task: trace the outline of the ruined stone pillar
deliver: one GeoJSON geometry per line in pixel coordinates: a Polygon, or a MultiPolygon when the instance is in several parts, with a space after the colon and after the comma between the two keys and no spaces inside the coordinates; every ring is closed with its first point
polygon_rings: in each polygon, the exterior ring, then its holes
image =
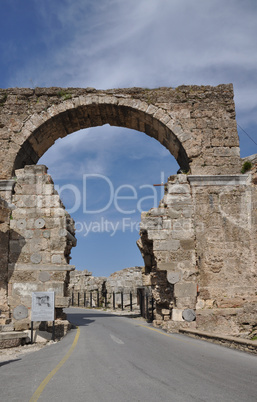
{"type": "Polygon", "coordinates": [[[215,176],[207,175],[196,176],[192,175],[179,175],[170,177],[166,186],[164,197],[159,207],[142,214],[141,238],[138,243],[145,261],[144,283],[151,286],[157,305],[154,323],[172,331],[185,327],[196,328],[210,332],[249,337],[256,334],[257,313],[256,244],[256,221],[257,177],[254,169],[252,174],[224,175],[215,176]]]}
{"type": "Polygon", "coordinates": [[[9,310],[7,298],[8,278],[8,260],[9,240],[9,236],[10,232],[9,227],[11,208],[11,202],[12,192],[14,181],[12,180],[1,180],[0,183],[0,325],[8,324],[9,320],[9,310]]]}
{"type": "Polygon", "coordinates": [[[152,266],[148,266],[145,271],[145,285],[152,286],[153,290],[153,294],[157,304],[156,313],[156,323],[161,324],[162,320],[176,322],[180,322],[184,321],[182,315],[187,313],[184,311],[190,309],[195,309],[197,292],[197,271],[195,247],[194,216],[194,210],[190,186],[187,179],[187,175],[182,174],[175,176],[171,176],[165,186],[165,195],[158,208],[153,208],[148,212],[142,214],[141,233],[141,240],[138,244],[142,252],[144,258],[155,262],[152,266]],[[152,244],[152,255],[150,255],[150,244],[152,244]]]}
{"type": "Polygon", "coordinates": [[[10,222],[10,230],[8,268],[8,301],[15,329],[27,329],[30,321],[31,293],[37,291],[55,291],[56,317],[60,316],[62,308],[68,306],[69,302],[68,292],[69,274],[75,267],[69,264],[71,247],[76,245],[74,223],[66,211],[54,187],[52,179],[47,173],[47,168],[41,164],[36,166],[27,166],[23,169],[16,170],[16,180],[12,197],[13,209],[10,222]]]}

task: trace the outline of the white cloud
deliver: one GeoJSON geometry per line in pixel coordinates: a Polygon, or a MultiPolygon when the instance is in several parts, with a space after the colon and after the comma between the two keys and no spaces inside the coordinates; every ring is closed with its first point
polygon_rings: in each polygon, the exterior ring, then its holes
{"type": "MultiPolygon", "coordinates": [[[[171,164],[176,164],[174,159],[166,148],[165,148],[158,142],[142,133],[124,128],[112,127],[106,124],[105,126],[96,128],[91,128],[79,131],[57,141],[42,157],[39,161],[40,164],[44,164],[49,167],[49,171],[53,176],[55,180],[60,180],[65,178],[67,180],[80,180],[83,174],[89,174],[93,173],[104,174],[108,176],[115,173],[117,164],[122,159],[127,160],[127,163],[132,163],[143,160],[145,165],[151,159],[151,163],[154,167],[155,162],[164,158],[170,159],[171,164]]],[[[142,175],[138,172],[138,178],[142,175]]]]}
{"type": "Polygon", "coordinates": [[[128,1],[112,0],[91,0],[63,1],[61,8],[59,1],[53,2],[49,0],[38,4],[39,9],[48,29],[45,41],[48,51],[47,57],[33,61],[18,72],[17,81],[29,86],[31,78],[35,85],[86,86],[92,86],[99,88],[138,86],[156,87],[161,86],[176,86],[182,84],[205,84],[216,85],[222,83],[233,82],[236,89],[236,102],[238,112],[257,105],[256,95],[254,89],[257,83],[256,67],[257,61],[257,11],[255,1],[224,0],[171,0],[132,0],[128,1]],[[55,46],[61,35],[67,40],[59,46],[55,46]],[[243,94],[247,90],[247,97],[243,94]]]}

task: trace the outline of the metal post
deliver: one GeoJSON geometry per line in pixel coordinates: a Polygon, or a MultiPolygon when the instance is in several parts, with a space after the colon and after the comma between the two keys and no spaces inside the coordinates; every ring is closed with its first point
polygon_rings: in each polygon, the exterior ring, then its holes
{"type": "Polygon", "coordinates": [[[86,292],[84,290],[84,307],[86,307],[86,292]]]}
{"type": "Polygon", "coordinates": [[[154,299],[152,295],[151,302],[151,308],[152,322],[154,319],[154,299]]]}
{"type": "Polygon", "coordinates": [[[72,291],[72,302],[71,303],[73,307],[74,305],[74,293],[72,291]]]}
{"type": "Polygon", "coordinates": [[[122,312],[124,310],[123,301],[123,290],[121,293],[121,306],[122,312]]]}
{"type": "Polygon", "coordinates": [[[31,344],[33,344],[33,321],[31,321],[31,344]]]}
{"type": "Polygon", "coordinates": [[[143,317],[144,316],[143,311],[143,295],[141,289],[140,290],[140,294],[139,292],[140,300],[140,315],[143,317]]]}
{"type": "Polygon", "coordinates": [[[130,311],[132,311],[132,294],[130,291],[130,311]]]}
{"type": "Polygon", "coordinates": [[[99,309],[99,303],[100,305],[99,300],[99,291],[97,288],[97,306],[99,309]]]}
{"type": "Polygon", "coordinates": [[[115,311],[115,292],[113,292],[113,308],[115,311]]]}
{"type": "Polygon", "coordinates": [[[92,308],[92,289],[90,292],[90,308],[92,308]]]}
{"type": "Polygon", "coordinates": [[[149,317],[149,311],[148,306],[149,308],[148,303],[149,305],[148,300],[148,294],[146,294],[146,318],[148,321],[149,317]]]}
{"type": "Polygon", "coordinates": [[[55,321],[53,321],[53,325],[52,334],[52,339],[54,342],[55,338],[55,321]]]}
{"type": "Polygon", "coordinates": [[[80,293],[78,291],[78,308],[80,304],[80,293]]]}

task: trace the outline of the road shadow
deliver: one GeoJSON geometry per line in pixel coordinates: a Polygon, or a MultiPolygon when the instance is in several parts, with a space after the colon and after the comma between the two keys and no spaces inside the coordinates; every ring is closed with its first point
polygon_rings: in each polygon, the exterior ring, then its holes
{"type": "Polygon", "coordinates": [[[22,360],[20,359],[11,359],[13,360],[9,360],[2,362],[0,362],[0,367],[11,363],[14,362],[22,360]]]}
{"type": "Polygon", "coordinates": [[[70,323],[76,327],[77,326],[87,326],[95,321],[96,320],[92,320],[88,318],[87,318],[85,314],[67,314],[67,318],[70,323]]]}
{"type": "Polygon", "coordinates": [[[88,310],[81,308],[79,308],[73,307],[69,309],[65,309],[65,313],[67,314],[67,318],[70,322],[76,326],[86,326],[94,322],[96,318],[106,318],[110,317],[115,318],[123,317],[130,318],[135,318],[141,315],[131,315],[130,311],[128,314],[119,314],[104,312],[88,310]]]}
{"type": "Polygon", "coordinates": [[[85,311],[85,313],[83,312],[80,313],[76,312],[73,313],[71,309],[70,312],[66,311],[67,317],[68,320],[73,324],[79,326],[86,326],[96,321],[95,320],[94,318],[100,318],[115,317],[119,317],[118,315],[106,313],[101,313],[91,312],[85,311]]]}

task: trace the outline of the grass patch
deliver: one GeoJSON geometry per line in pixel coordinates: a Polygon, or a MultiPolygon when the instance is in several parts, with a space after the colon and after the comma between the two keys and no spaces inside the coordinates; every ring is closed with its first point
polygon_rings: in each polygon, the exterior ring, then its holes
{"type": "Polygon", "coordinates": [[[243,174],[250,170],[251,170],[252,166],[252,163],[249,161],[245,161],[242,167],[241,172],[243,174]]]}
{"type": "Polygon", "coordinates": [[[60,91],[59,90],[57,94],[58,96],[58,97],[62,98],[62,100],[72,99],[70,98],[72,98],[72,94],[65,92],[67,91],[61,90],[60,91]]]}

